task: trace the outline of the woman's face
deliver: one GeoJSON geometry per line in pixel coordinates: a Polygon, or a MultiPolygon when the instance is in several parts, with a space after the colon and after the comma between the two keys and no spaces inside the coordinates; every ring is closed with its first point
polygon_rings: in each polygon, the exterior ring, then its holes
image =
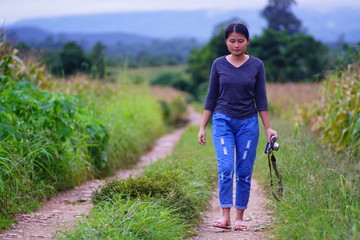
{"type": "Polygon", "coordinates": [[[243,35],[239,33],[235,33],[235,31],[233,34],[232,32],[226,40],[226,44],[228,49],[231,54],[235,56],[239,56],[245,53],[247,49],[248,43],[249,45],[250,40],[246,39],[247,38],[243,35]]]}

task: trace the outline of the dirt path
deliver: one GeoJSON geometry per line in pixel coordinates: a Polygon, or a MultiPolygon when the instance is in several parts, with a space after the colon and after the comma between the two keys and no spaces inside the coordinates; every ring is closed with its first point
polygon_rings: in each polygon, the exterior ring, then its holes
{"type": "MultiPolygon", "coordinates": [[[[1,240],[21,239],[28,240],[40,240],[53,239],[56,235],[58,230],[64,230],[75,225],[76,221],[80,220],[84,214],[87,215],[93,206],[90,202],[91,194],[98,187],[106,181],[104,180],[93,180],[85,183],[70,190],[62,192],[52,198],[48,201],[44,202],[43,206],[33,213],[19,215],[16,222],[11,229],[0,235],[1,240]]],[[[220,231],[211,227],[211,222],[219,217],[220,211],[216,196],[212,201],[213,211],[209,212],[204,219],[204,223],[199,228],[199,236],[192,238],[193,240],[204,239],[228,240],[243,237],[240,239],[263,239],[265,233],[260,230],[271,222],[271,217],[262,208],[266,203],[266,199],[263,193],[257,186],[255,181],[252,190],[251,203],[248,212],[247,220],[249,220],[250,231],[240,233],[232,231],[228,232],[220,231]]],[[[148,153],[141,157],[137,165],[131,170],[119,170],[114,177],[124,179],[139,174],[142,170],[153,162],[165,157],[170,154],[186,128],[181,128],[157,140],[153,149],[148,153]]],[[[198,125],[200,121],[200,116],[191,107],[188,113],[189,125],[198,125]]]]}
{"type": "MultiPolygon", "coordinates": [[[[0,239],[6,240],[11,239],[22,239],[26,240],[41,239],[52,239],[57,230],[64,230],[72,225],[81,218],[81,215],[88,214],[93,206],[90,202],[92,192],[99,186],[105,182],[105,180],[93,180],[67,191],[62,192],[52,198],[43,204],[43,206],[33,213],[19,215],[16,222],[11,229],[0,235],[0,239]]],[[[141,157],[140,160],[134,169],[128,170],[119,170],[114,177],[123,179],[132,175],[134,176],[138,174],[148,165],[157,160],[165,157],[170,154],[173,149],[180,138],[185,128],[182,128],[160,138],[156,142],[155,146],[152,151],[141,157]]]]}
{"type": "MultiPolygon", "coordinates": [[[[84,214],[88,214],[93,206],[90,202],[92,192],[105,182],[105,180],[92,180],[67,191],[62,192],[52,198],[48,201],[44,202],[42,207],[32,213],[19,215],[16,222],[11,229],[0,235],[0,240],[16,239],[33,240],[38,239],[40,240],[53,239],[56,234],[57,230],[63,230],[74,225],[84,214]]],[[[156,160],[163,158],[170,154],[179,140],[186,127],[184,127],[164,136],[157,140],[152,150],[140,158],[139,162],[133,169],[127,170],[120,170],[113,177],[124,179],[138,174],[146,167],[156,160]]],[[[190,107],[188,114],[189,124],[197,124],[200,122],[198,114],[190,107]]]]}
{"type": "MultiPolygon", "coordinates": [[[[266,197],[265,191],[260,188],[255,178],[252,181],[250,200],[248,208],[245,212],[244,220],[248,228],[246,231],[222,230],[222,229],[212,227],[213,222],[221,218],[221,209],[219,208],[219,204],[217,190],[214,192],[214,196],[211,201],[211,210],[205,213],[203,218],[203,222],[196,230],[199,235],[191,238],[188,240],[236,240],[263,240],[271,235],[264,231],[272,222],[273,218],[270,211],[266,210],[266,206],[269,200],[266,197]]],[[[235,211],[232,209],[231,216],[232,224],[234,223],[235,215],[235,211]]]]}

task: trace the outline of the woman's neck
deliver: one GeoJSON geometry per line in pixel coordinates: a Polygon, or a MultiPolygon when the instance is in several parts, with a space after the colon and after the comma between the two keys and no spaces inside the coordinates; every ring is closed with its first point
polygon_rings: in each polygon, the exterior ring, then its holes
{"type": "Polygon", "coordinates": [[[228,55],[230,60],[237,62],[241,62],[246,61],[249,57],[249,55],[244,53],[245,54],[238,55],[234,55],[232,54],[228,55]]]}
{"type": "Polygon", "coordinates": [[[230,54],[226,56],[226,58],[230,63],[236,67],[240,67],[242,65],[248,60],[250,56],[247,54],[245,54],[237,55],[230,54]]]}

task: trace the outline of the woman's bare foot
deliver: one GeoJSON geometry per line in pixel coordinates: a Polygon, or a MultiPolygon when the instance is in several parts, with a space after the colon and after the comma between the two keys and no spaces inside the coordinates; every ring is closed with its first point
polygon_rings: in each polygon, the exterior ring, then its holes
{"type": "Polygon", "coordinates": [[[231,229],[231,222],[226,220],[223,218],[220,219],[214,222],[212,226],[214,227],[226,229],[231,229]]]}
{"type": "Polygon", "coordinates": [[[247,227],[244,222],[245,221],[240,220],[236,220],[235,223],[234,229],[235,231],[239,231],[246,230],[247,228],[247,227]]]}

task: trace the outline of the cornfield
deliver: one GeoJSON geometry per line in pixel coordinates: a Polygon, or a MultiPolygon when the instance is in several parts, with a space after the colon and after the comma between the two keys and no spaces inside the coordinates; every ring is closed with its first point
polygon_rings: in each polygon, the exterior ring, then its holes
{"type": "Polygon", "coordinates": [[[299,111],[302,117],[311,127],[313,131],[319,132],[322,140],[326,145],[332,148],[337,152],[347,150],[352,151],[355,155],[359,154],[360,144],[360,63],[358,62],[348,66],[344,71],[332,73],[322,84],[322,90],[321,99],[313,104],[309,107],[304,107],[299,111]]]}

